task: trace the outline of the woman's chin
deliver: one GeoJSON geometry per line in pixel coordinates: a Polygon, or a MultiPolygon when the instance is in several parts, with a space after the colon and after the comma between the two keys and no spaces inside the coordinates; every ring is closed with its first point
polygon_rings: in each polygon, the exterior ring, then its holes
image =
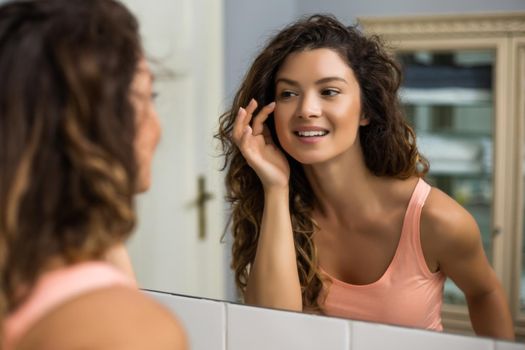
{"type": "Polygon", "coordinates": [[[327,160],[325,156],[310,154],[294,154],[296,155],[291,155],[295,160],[303,165],[312,165],[322,163],[326,161],[327,160]]]}

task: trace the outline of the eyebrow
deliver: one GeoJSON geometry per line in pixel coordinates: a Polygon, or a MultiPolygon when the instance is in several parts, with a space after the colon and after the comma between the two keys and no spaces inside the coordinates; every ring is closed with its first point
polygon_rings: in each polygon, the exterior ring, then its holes
{"type": "MultiPolygon", "coordinates": [[[[315,81],[315,84],[318,85],[334,81],[339,81],[348,84],[348,82],[343,78],[335,76],[329,76],[331,77],[326,77],[315,81]]],[[[286,78],[278,78],[275,83],[276,85],[280,82],[281,82],[294,86],[299,86],[300,84],[296,81],[286,78]]]]}

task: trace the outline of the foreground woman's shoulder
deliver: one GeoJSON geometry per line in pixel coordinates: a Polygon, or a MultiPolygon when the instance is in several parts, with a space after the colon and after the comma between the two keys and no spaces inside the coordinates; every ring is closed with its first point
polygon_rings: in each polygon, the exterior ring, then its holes
{"type": "Polygon", "coordinates": [[[116,286],[90,292],[65,303],[48,314],[32,328],[20,343],[19,349],[52,349],[56,350],[77,348],[96,349],[130,349],[157,349],[161,350],[168,349],[180,350],[188,348],[185,334],[181,324],[172,313],[140,291],[125,287],[116,286]]]}

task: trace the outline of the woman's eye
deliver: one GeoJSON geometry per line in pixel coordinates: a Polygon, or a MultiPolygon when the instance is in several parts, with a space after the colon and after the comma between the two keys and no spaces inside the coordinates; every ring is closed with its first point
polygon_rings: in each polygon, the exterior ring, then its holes
{"type": "Polygon", "coordinates": [[[283,90],[279,95],[280,98],[285,99],[290,98],[298,95],[292,91],[287,90],[283,90]]]}
{"type": "Polygon", "coordinates": [[[324,96],[329,96],[329,97],[338,95],[339,94],[339,90],[335,89],[325,89],[320,93],[324,96]]]}

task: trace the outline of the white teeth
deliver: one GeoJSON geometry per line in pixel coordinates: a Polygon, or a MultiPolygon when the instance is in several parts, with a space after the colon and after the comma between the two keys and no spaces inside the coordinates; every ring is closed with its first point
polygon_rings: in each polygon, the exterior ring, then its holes
{"type": "Polygon", "coordinates": [[[329,132],[325,131],[298,131],[297,134],[298,136],[305,137],[310,137],[323,136],[327,134],[329,132]]]}

